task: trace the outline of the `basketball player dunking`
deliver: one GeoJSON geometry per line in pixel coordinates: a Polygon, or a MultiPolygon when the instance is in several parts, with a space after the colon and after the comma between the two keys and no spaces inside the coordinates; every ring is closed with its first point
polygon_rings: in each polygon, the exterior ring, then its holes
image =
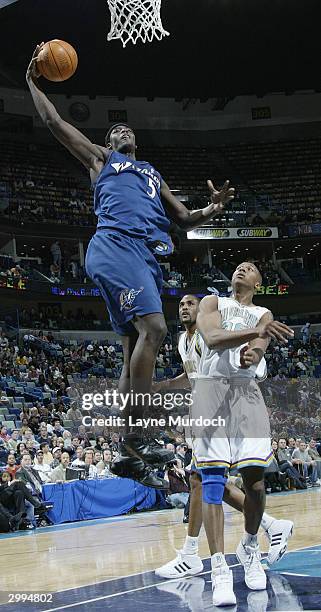
{"type": "MultiPolygon", "coordinates": [[[[180,321],[185,328],[185,332],[180,335],[178,349],[183,363],[184,373],[172,379],[165,380],[158,384],[155,390],[168,392],[177,389],[182,389],[190,387],[190,380],[196,376],[199,370],[202,353],[205,349],[204,341],[196,328],[196,322],[200,300],[196,296],[187,294],[179,302],[179,315],[180,321]]],[[[190,575],[195,575],[203,570],[203,564],[198,554],[198,539],[202,523],[202,482],[201,471],[193,465],[190,480],[190,504],[188,532],[183,548],[173,560],[155,571],[156,575],[167,579],[180,578],[190,575]]],[[[260,523],[270,543],[267,560],[270,565],[280,559],[285,553],[288,540],[292,532],[293,526],[292,520],[278,520],[264,512],[260,523]]],[[[237,510],[243,513],[245,496],[243,492],[231,482],[227,481],[224,488],[223,501],[237,510]]],[[[262,375],[266,366],[263,356],[260,362],[262,375]]]]}
{"type": "MultiPolygon", "coordinates": [[[[246,585],[253,590],[264,590],[266,586],[266,576],[260,561],[260,551],[256,536],[263,516],[265,505],[264,468],[271,459],[271,447],[269,421],[263,398],[255,379],[256,372],[271,339],[286,343],[288,337],[293,337],[294,332],[288,326],[273,320],[271,312],[252,303],[255,288],[263,282],[260,273],[253,263],[245,262],[237,267],[232,278],[233,298],[207,296],[201,301],[197,318],[197,327],[204,341],[198,376],[194,380],[192,416],[202,416],[205,426],[193,429],[193,441],[196,465],[202,471],[203,518],[211,555],[212,570],[213,602],[215,606],[234,605],[236,601],[233,589],[233,575],[226,563],[224,555],[224,518],[222,503],[225,487],[225,468],[236,468],[241,473],[245,492],[243,508],[245,523],[245,533],[237,548],[237,557],[244,568],[246,585]],[[217,427],[217,422],[205,427],[206,420],[220,417],[224,418],[225,426],[217,427]]],[[[281,533],[277,535],[273,529],[271,547],[276,546],[281,533]]]]}
{"type": "MultiPolygon", "coordinates": [[[[159,348],[167,332],[160,295],[162,287],[162,272],[155,255],[169,255],[173,249],[168,232],[171,219],[184,229],[191,229],[202,225],[234,197],[234,190],[227,180],[222,190],[216,190],[212,183],[208,181],[211,203],[202,210],[189,211],[172,193],[158,172],[147,162],[137,161],[135,156],[136,148],[134,131],[123,123],[112,126],[106,135],[104,147],[94,144],[77,129],[62,119],[54,106],[38,86],[37,56],[43,45],[38,45],[27,70],[26,79],[36,108],[43,121],[55,136],[88,170],[94,190],[94,209],[98,219],[97,230],[89,245],[86,257],[86,272],[99,288],[105,300],[114,330],[121,335],[124,355],[123,367],[118,389],[123,393],[133,392],[133,397],[150,392],[154,368],[159,348]]],[[[135,468],[130,474],[146,484],[158,486],[159,482],[151,471],[146,473],[145,464],[156,465],[171,460],[174,455],[156,444],[144,441],[141,428],[135,427],[136,419],[144,417],[142,401],[133,401],[129,408],[133,424],[130,432],[125,435],[123,442],[124,452],[135,458],[135,468]]]]}

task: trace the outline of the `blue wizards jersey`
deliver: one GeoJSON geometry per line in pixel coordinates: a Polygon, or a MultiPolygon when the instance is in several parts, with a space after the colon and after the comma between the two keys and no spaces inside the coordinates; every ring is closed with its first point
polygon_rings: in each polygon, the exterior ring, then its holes
{"type": "Polygon", "coordinates": [[[156,253],[163,255],[167,255],[172,252],[173,246],[168,233],[170,222],[166,215],[160,196],[161,176],[148,162],[132,160],[127,156],[117,152],[112,152],[95,184],[94,201],[94,211],[98,218],[98,227],[119,231],[125,233],[131,237],[144,239],[149,247],[156,253]]]}

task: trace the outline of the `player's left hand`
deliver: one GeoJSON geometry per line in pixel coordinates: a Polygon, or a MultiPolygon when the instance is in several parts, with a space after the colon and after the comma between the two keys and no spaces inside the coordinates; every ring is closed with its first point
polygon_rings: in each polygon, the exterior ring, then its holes
{"type": "Polygon", "coordinates": [[[213,205],[213,212],[219,212],[224,209],[224,208],[230,201],[234,199],[235,193],[235,189],[229,186],[229,180],[225,181],[224,185],[223,185],[222,189],[216,189],[211,180],[207,180],[207,183],[210,193],[211,204],[213,205]]]}
{"type": "Polygon", "coordinates": [[[259,361],[257,352],[249,347],[250,346],[245,346],[240,352],[240,364],[241,368],[248,368],[252,365],[257,364],[259,361]]]}

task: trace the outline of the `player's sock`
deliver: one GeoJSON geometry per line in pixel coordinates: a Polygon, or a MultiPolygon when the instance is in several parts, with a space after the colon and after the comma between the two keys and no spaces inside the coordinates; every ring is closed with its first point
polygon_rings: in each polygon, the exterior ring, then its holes
{"type": "Polygon", "coordinates": [[[271,516],[264,512],[262,518],[261,522],[261,526],[266,532],[269,529],[272,523],[275,519],[271,516]]]}
{"type": "Polygon", "coordinates": [[[256,547],[258,544],[257,539],[257,535],[250,534],[246,532],[245,533],[242,539],[242,541],[243,545],[246,546],[256,547]]]}
{"type": "Polygon", "coordinates": [[[182,551],[184,554],[193,555],[197,555],[198,553],[198,537],[194,537],[190,536],[187,535],[186,538],[182,551]]]}
{"type": "Polygon", "coordinates": [[[214,553],[211,557],[211,564],[212,572],[214,572],[219,569],[222,569],[227,571],[229,568],[226,562],[226,561],[225,557],[223,553],[214,553]]]}

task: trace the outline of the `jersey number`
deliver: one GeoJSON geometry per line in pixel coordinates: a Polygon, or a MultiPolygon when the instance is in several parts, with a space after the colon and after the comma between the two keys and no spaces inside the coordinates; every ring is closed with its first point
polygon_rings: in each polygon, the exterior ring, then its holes
{"type": "Polygon", "coordinates": [[[246,329],[246,328],[242,323],[238,323],[231,321],[224,321],[222,325],[222,328],[225,329],[232,331],[234,331],[246,329]]]}
{"type": "Polygon", "coordinates": [[[156,191],[153,180],[150,177],[148,180],[148,184],[151,189],[151,191],[147,190],[147,195],[153,199],[155,197],[156,193],[156,191]]]}

